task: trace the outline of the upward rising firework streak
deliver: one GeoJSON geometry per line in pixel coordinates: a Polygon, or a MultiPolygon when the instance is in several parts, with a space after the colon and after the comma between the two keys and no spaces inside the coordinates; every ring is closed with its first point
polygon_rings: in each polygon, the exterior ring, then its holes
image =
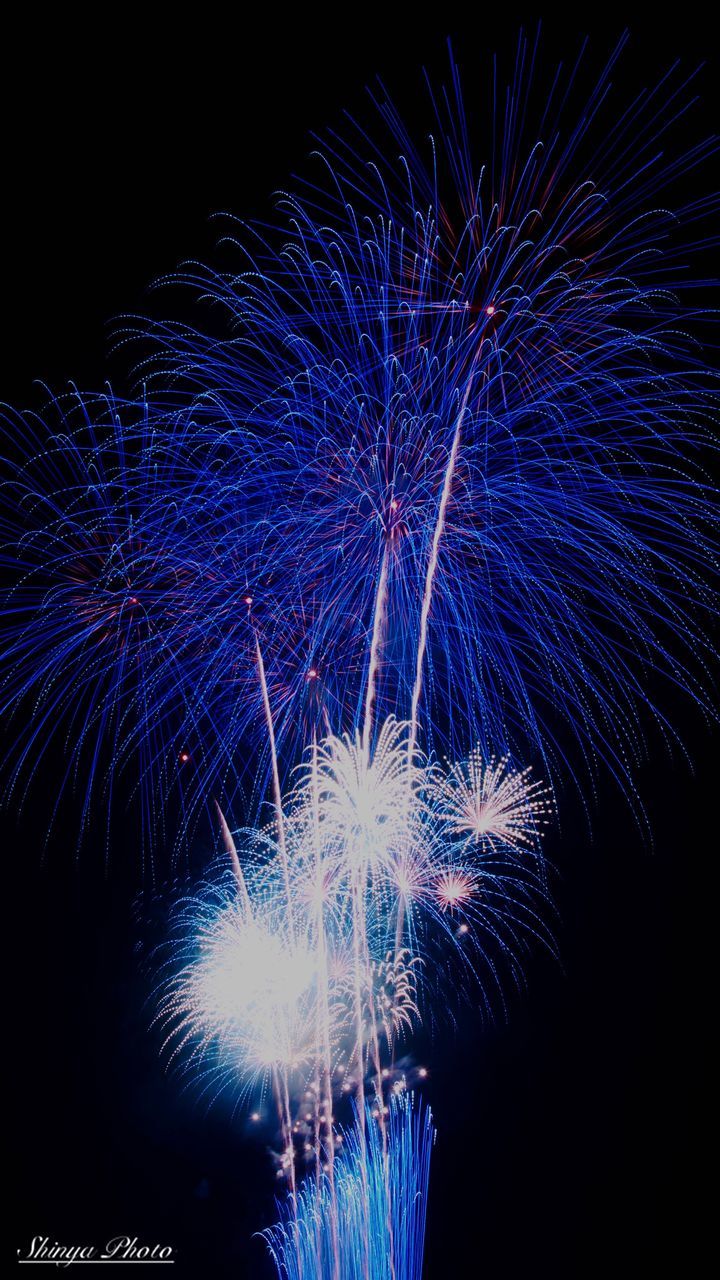
{"type": "Polygon", "coordinates": [[[286,1214],[280,1225],[265,1234],[282,1280],[358,1280],[364,1273],[362,1199],[358,1195],[364,1165],[367,1171],[367,1204],[370,1227],[371,1254],[368,1271],[375,1280],[421,1280],[426,1208],[433,1133],[430,1114],[419,1109],[414,1115],[411,1097],[393,1099],[389,1111],[389,1160],[384,1151],[376,1127],[369,1125],[370,1143],[367,1156],[362,1151],[356,1127],[338,1163],[334,1189],[325,1175],[317,1182],[306,1181],[301,1192],[297,1215],[286,1214]],[[329,1231],[334,1197],[343,1227],[339,1251],[335,1253],[329,1231]]]}
{"type": "Polygon", "coordinates": [[[313,1232],[326,1275],[348,1275],[338,1225],[347,1213],[362,1275],[417,1275],[417,1254],[405,1264],[397,1176],[417,1135],[395,1095],[407,1085],[396,1050],[433,1001],[447,959],[490,1005],[531,937],[550,942],[542,917],[547,885],[539,845],[550,795],[513,761],[537,756],[555,783],[603,763],[632,798],[632,770],[651,719],[673,735],[654,697],[662,679],[683,689],[706,711],[704,621],[714,607],[707,581],[714,561],[712,494],[700,465],[715,410],[710,376],[687,333],[705,321],[685,266],[711,202],[656,200],[709,153],[705,145],[660,163],[660,142],[687,89],[672,79],[604,122],[613,58],[568,129],[580,66],[539,100],[527,71],[537,52],[520,39],[515,80],[490,122],[486,164],[471,140],[454,63],[449,91],[433,99],[434,139],[421,153],[382,90],[374,97],[384,133],[377,145],[359,125],[321,141],[321,178],[279,198],[280,229],[239,229],[232,275],[194,267],[176,279],[218,304],[229,323],[226,339],[173,323],[139,326],[152,351],[140,368],[149,390],[140,402],[71,397],[50,437],[43,424],[8,416],[15,467],[5,491],[4,543],[21,567],[7,599],[2,707],[31,714],[11,753],[10,790],[23,788],[52,742],[67,753],[65,782],[84,777],[83,826],[98,783],[111,800],[122,767],[134,767],[146,833],[156,837],[174,807],[185,838],[207,802],[216,801],[229,870],[182,906],[159,997],[168,1046],[212,1094],[229,1086],[252,1099],[274,1097],[282,1139],[279,1166],[291,1189],[287,1228],[272,1237],[279,1268],[310,1277],[313,1232]],[[332,1105],[344,1091],[359,1103],[350,1157],[341,1164],[332,1105]],[[252,825],[235,836],[225,818],[249,795],[252,825]],[[295,1165],[306,1154],[317,1181],[297,1194],[295,1165]]]}

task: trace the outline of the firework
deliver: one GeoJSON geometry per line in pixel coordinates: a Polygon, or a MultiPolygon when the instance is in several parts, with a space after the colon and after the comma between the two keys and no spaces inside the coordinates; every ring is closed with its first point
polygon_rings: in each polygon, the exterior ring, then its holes
{"type": "Polygon", "coordinates": [[[356,1280],[368,1274],[375,1280],[421,1280],[430,1161],[434,1136],[431,1113],[407,1094],[394,1097],[390,1104],[386,1144],[370,1113],[366,1118],[368,1140],[365,1148],[359,1122],[346,1134],[342,1153],[336,1160],[333,1187],[324,1173],[318,1181],[307,1180],[300,1191],[296,1215],[285,1212],[281,1223],[264,1234],[281,1280],[356,1280]],[[329,1229],[333,1214],[333,1201],[342,1226],[337,1250],[329,1229]],[[370,1236],[370,1258],[364,1259],[364,1240],[370,1236]]]}
{"type": "MultiPolygon", "coordinates": [[[[318,143],[323,176],[280,198],[276,227],[237,229],[238,269],[227,277],[199,266],[178,277],[227,317],[227,333],[133,321],[119,337],[145,343],[138,402],[96,396],[50,406],[54,427],[9,416],[13,470],[3,509],[3,545],[21,565],[6,601],[1,705],[7,713],[32,712],[10,755],[10,791],[21,788],[53,744],[67,751],[65,782],[84,778],[83,826],[98,786],[109,802],[125,765],[152,836],[174,809],[184,839],[205,807],[219,821],[226,869],[181,904],[158,988],[166,1051],[211,1096],[230,1087],[249,1105],[272,1096],[281,1135],[278,1169],[290,1192],[285,1220],[268,1238],[281,1276],[419,1276],[431,1122],[404,1099],[398,1049],[459,972],[458,988],[489,1009],[533,940],[552,946],[541,839],[557,784],[603,763],[629,796],[649,723],[673,736],[653,693],[666,680],[707,710],[705,625],[713,609],[716,515],[700,459],[715,418],[712,380],[686,333],[703,322],[686,268],[710,202],[656,208],[656,197],[709,153],[703,145],[661,166],[662,94],[642,98],[606,128],[599,110],[610,90],[611,61],[572,124],[562,116],[582,78],[575,67],[539,105],[525,69],[536,56],[521,39],[515,80],[489,120],[488,164],[471,137],[454,62],[449,92],[431,98],[436,137],[423,154],[381,90],[375,96],[383,142],[362,128],[318,143]],[[334,1104],[351,1094],[357,1122],[345,1135],[334,1124],[334,1104]],[[295,1167],[303,1157],[315,1175],[298,1190],[295,1167]],[[537,780],[518,760],[537,760],[549,784],[537,780]]],[[[683,91],[666,78],[667,102],[683,91]]]]}
{"type": "Polygon", "coordinates": [[[703,321],[686,265],[711,203],[657,209],[656,193],[704,159],[704,145],[662,165],[655,150],[664,127],[659,93],[602,129],[610,67],[576,118],[540,101],[524,74],[511,86],[506,100],[536,108],[488,118],[491,137],[472,146],[455,65],[434,146],[423,156],[383,93],[376,95],[385,142],[374,148],[361,133],[318,143],[326,178],[281,199],[275,230],[237,229],[238,270],[228,277],[200,268],[180,279],[229,318],[227,340],[169,323],[140,329],[154,349],[141,371],[149,386],[144,402],[128,406],[98,397],[50,409],[56,425],[8,419],[12,481],[5,490],[4,543],[22,567],[5,609],[3,709],[31,709],[33,726],[11,753],[11,781],[20,786],[53,741],[61,743],[69,778],[115,777],[124,764],[135,770],[155,832],[175,808],[186,830],[212,791],[226,808],[263,797],[275,769],[283,786],[307,743],[331,733],[367,736],[391,714],[411,721],[411,744],[457,757],[478,741],[483,752],[537,757],[558,781],[578,771],[578,756],[591,769],[603,761],[632,799],[632,770],[653,718],[667,737],[674,733],[647,688],[671,682],[712,715],[705,689],[716,512],[699,451],[712,447],[712,380],[686,331],[703,321]],[[267,707],[257,688],[258,653],[274,729],[269,743],[267,707]],[[613,145],[631,122],[638,145],[613,145]]]}
{"type": "Polygon", "coordinates": [[[530,846],[551,812],[547,789],[542,783],[530,781],[530,768],[517,772],[510,767],[507,759],[485,761],[477,749],[467,761],[454,765],[438,785],[438,802],[441,808],[441,816],[452,836],[464,841],[465,845],[487,843],[490,847],[501,845],[514,849],[530,846]]]}
{"type": "Polygon", "coordinates": [[[278,806],[283,816],[264,828],[244,830],[234,839],[221,814],[222,833],[232,867],[209,881],[205,890],[180,903],[160,994],[160,1016],[174,1054],[218,1088],[239,1081],[250,1104],[253,1083],[265,1086],[275,1070],[286,1073],[289,1098],[298,1103],[324,1080],[325,1106],[348,1081],[363,1094],[366,1078],[383,1106],[383,1058],[413,1029],[448,963],[459,959],[485,1000],[487,975],[496,975],[501,953],[518,971],[524,942],[535,935],[553,944],[541,923],[548,890],[538,838],[539,815],[549,812],[543,788],[501,762],[484,769],[478,755],[446,773],[409,753],[411,727],[391,719],[379,728],[372,753],[357,739],[329,737],[313,747],[291,795],[278,806]],[[468,779],[474,782],[486,822],[471,811],[472,832],[467,836],[468,779]]]}
{"type": "MultiPolygon", "coordinates": [[[[406,716],[424,749],[462,751],[478,740],[484,753],[540,754],[549,770],[564,778],[572,771],[567,733],[578,741],[587,766],[603,761],[629,793],[645,727],[654,717],[666,735],[673,732],[648,694],[648,672],[682,688],[706,710],[703,623],[713,609],[707,582],[717,524],[699,450],[713,447],[714,396],[710,377],[685,333],[691,317],[701,323],[684,265],[687,242],[713,207],[708,201],[667,212],[651,204],[658,191],[699,162],[709,149],[700,146],[663,168],[654,152],[664,122],[648,103],[616,117],[643,142],[617,148],[597,116],[610,71],[603,73],[577,128],[556,117],[553,104],[491,121],[503,167],[475,164],[456,68],[433,145],[424,158],[383,94],[376,102],[391,134],[368,156],[364,134],[318,142],[325,177],[280,200],[278,237],[237,227],[238,271],[225,278],[209,271],[183,277],[189,288],[216,301],[243,332],[243,343],[206,341],[202,332],[157,330],[158,356],[148,365],[161,389],[169,371],[194,395],[212,392],[212,429],[227,450],[239,432],[263,439],[257,467],[274,512],[266,536],[276,573],[256,594],[272,614],[279,582],[304,613],[304,664],[278,664],[277,737],[292,761],[316,730],[367,734],[390,714],[406,716]],[[316,673],[312,697],[307,696],[307,671],[316,673]]],[[[526,104],[531,90],[521,78],[506,99],[526,104]]],[[[228,467],[229,494],[240,496],[228,467]]]]}

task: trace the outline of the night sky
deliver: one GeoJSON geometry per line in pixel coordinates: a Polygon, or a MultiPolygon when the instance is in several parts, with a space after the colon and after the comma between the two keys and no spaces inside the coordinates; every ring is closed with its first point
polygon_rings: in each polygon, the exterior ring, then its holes
{"type": "MultiPolygon", "coordinates": [[[[439,1131],[431,1182],[426,1273],[428,1280],[458,1276],[581,1280],[594,1276],[699,1276],[710,1239],[710,1193],[701,1166],[715,1161],[710,1129],[708,1039],[714,1017],[714,889],[717,738],[679,697],[668,713],[689,746],[695,770],[654,737],[638,782],[654,837],[652,843],[612,784],[601,784],[588,823],[577,793],[568,786],[545,851],[553,864],[560,963],[537,950],[528,960],[526,990],[508,993],[507,1018],[482,1026],[477,1011],[462,1005],[417,1048],[439,1131]]],[[[273,192],[304,164],[311,129],[339,123],[342,109],[361,110],[364,86],[378,71],[408,118],[421,88],[420,68],[445,69],[444,38],[451,34],[470,101],[474,68],[495,46],[510,58],[520,22],[535,26],[536,12],[472,23],[443,6],[437,23],[357,9],[285,24],[278,13],[228,32],[222,14],[202,5],[192,23],[168,11],[167,28],[152,30],[120,9],[82,22],[40,18],[3,44],[2,400],[39,409],[45,399],[34,378],[59,391],[71,380],[92,389],[109,377],[123,388],[126,359],[108,354],[111,323],[118,313],[151,309],[150,282],[185,258],[210,256],[217,231],[208,218],[216,210],[266,217],[273,192]]],[[[271,1276],[257,1232],[273,1220],[275,1183],[263,1136],[222,1102],[209,1111],[164,1073],[151,1020],[149,951],[162,930],[170,869],[159,853],[154,884],[141,874],[134,814],[119,819],[107,867],[100,832],[76,853],[76,813],[66,809],[43,850],[56,763],[49,761],[22,820],[2,814],[4,865],[13,882],[4,904],[13,939],[6,954],[8,1080],[4,1096],[15,1139],[7,1170],[18,1201],[4,1235],[11,1258],[39,1233],[59,1240],[101,1242],[120,1233],[174,1245],[177,1277],[271,1276]]],[[[667,29],[644,16],[545,22],[545,52],[567,57],[587,30],[601,63],[628,20],[633,37],[618,80],[654,82],[676,55],[691,68],[709,55],[709,39],[698,12],[684,7],[682,28],[667,29]]],[[[682,125],[692,142],[712,130],[715,64],[700,75],[702,103],[682,125]]],[[[212,856],[213,832],[200,833],[192,864],[197,870],[212,856]]]]}

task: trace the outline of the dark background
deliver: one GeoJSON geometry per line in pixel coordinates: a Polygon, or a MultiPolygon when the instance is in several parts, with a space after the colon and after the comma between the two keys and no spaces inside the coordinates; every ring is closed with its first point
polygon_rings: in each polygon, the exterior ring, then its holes
{"type": "MultiPolygon", "coordinates": [[[[428,1229],[427,1277],[549,1277],[697,1275],[704,1251],[714,1254],[705,1166],[716,1162],[709,1118],[708,1035],[712,1026],[717,786],[711,760],[717,741],[681,704],[669,710],[691,747],[696,771],[658,747],[638,780],[655,836],[652,847],[615,791],[601,788],[590,836],[575,795],[560,797],[561,828],[547,849],[556,864],[562,966],[538,954],[528,964],[528,991],[509,996],[508,1022],[484,1028],[467,1008],[423,1050],[430,1069],[426,1090],[438,1122],[428,1229]]],[[[122,386],[123,360],[107,357],[109,322],[120,312],[145,308],[148,282],[186,256],[208,256],[217,234],[207,219],[217,209],[264,216],[273,190],[303,163],[311,129],[338,122],[343,107],[358,108],[376,71],[410,115],[423,64],[443,69],[445,35],[452,35],[470,98],[473,67],[495,46],[510,56],[521,20],[534,27],[536,12],[466,20],[450,5],[431,22],[417,10],[359,8],[288,19],[269,9],[265,22],[200,6],[191,19],[176,8],[163,23],[117,8],[80,21],[36,15],[3,35],[2,70],[2,399],[39,408],[43,398],[32,380],[96,387],[109,375],[122,386]]],[[[43,861],[43,780],[23,823],[4,817],[4,866],[15,882],[6,899],[7,1063],[12,1072],[3,1097],[17,1140],[6,1169],[19,1201],[4,1241],[12,1256],[38,1233],[62,1240],[99,1242],[119,1232],[172,1243],[179,1253],[178,1277],[270,1275],[255,1231],[273,1219],[274,1180],[262,1141],[221,1105],[207,1113],[162,1073],[156,1037],[148,1033],[147,918],[162,912],[164,867],[153,894],[141,881],[131,821],[106,870],[100,848],[75,853],[74,830],[57,827],[43,861]]],[[[644,14],[545,21],[547,53],[566,57],[586,31],[603,59],[627,21],[634,36],[617,80],[653,82],[676,55],[692,67],[708,55],[710,40],[701,12],[685,6],[672,30],[644,14]]],[[[705,106],[686,123],[692,141],[710,130],[715,64],[700,79],[705,106]]]]}

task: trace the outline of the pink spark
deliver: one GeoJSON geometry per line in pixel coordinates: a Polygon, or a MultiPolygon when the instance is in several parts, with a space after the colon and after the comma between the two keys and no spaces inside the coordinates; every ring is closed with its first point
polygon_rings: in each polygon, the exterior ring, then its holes
{"type": "Polygon", "coordinates": [[[459,871],[447,871],[442,874],[437,881],[436,890],[438,901],[444,907],[450,909],[467,900],[472,894],[474,886],[471,876],[459,871]]]}

